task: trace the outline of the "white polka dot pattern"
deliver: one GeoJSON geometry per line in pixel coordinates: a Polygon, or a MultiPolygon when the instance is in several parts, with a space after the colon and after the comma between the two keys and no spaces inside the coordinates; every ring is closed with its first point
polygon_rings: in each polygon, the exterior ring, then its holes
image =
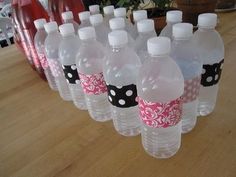
{"type": "Polygon", "coordinates": [[[189,80],[185,80],[185,84],[183,98],[183,103],[188,103],[193,101],[196,100],[199,94],[200,86],[201,76],[199,76],[189,80]]]}
{"type": "Polygon", "coordinates": [[[54,77],[58,77],[63,75],[63,72],[62,67],[58,60],[56,59],[48,59],[48,62],[51,70],[54,77]]]}

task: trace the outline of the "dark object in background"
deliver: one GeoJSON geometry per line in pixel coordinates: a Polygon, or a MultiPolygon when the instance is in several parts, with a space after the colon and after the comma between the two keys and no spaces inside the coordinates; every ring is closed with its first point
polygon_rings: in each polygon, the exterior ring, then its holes
{"type": "Polygon", "coordinates": [[[97,4],[98,5],[104,5],[102,6],[109,5],[115,5],[113,6],[117,7],[116,4],[117,4],[119,0],[110,0],[111,4],[106,4],[107,2],[107,0],[83,0],[83,4],[84,4],[86,10],[89,10],[88,6],[89,7],[91,5],[97,4]]]}
{"type": "Polygon", "coordinates": [[[218,0],[217,5],[217,9],[228,9],[236,7],[235,6],[235,4],[236,0],[218,0]]]}
{"type": "MultiPolygon", "coordinates": [[[[8,45],[6,39],[2,40],[0,40],[0,44],[1,48],[7,47],[8,45]]],[[[10,37],[10,40],[11,44],[14,44],[14,40],[13,37],[10,37]]]]}
{"type": "Polygon", "coordinates": [[[216,6],[217,0],[176,0],[177,5],[179,9],[183,11],[183,21],[185,22],[192,23],[195,27],[197,24],[198,15],[202,13],[210,13],[214,12],[216,6]]]}

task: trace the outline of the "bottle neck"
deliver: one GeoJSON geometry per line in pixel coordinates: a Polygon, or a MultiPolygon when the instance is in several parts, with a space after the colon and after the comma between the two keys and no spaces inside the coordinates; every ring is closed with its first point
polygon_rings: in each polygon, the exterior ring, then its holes
{"type": "Polygon", "coordinates": [[[126,48],[127,44],[128,43],[123,44],[114,46],[111,46],[113,52],[119,52],[125,48],[126,48]]]}
{"type": "Polygon", "coordinates": [[[169,57],[169,53],[158,55],[154,54],[150,54],[149,52],[149,56],[150,56],[152,61],[156,61],[164,59],[169,57]]]}
{"type": "Polygon", "coordinates": [[[82,39],[82,43],[86,43],[84,44],[88,43],[92,43],[97,40],[96,39],[96,38],[91,38],[83,40],[82,39]]]}
{"type": "Polygon", "coordinates": [[[76,35],[73,33],[68,33],[70,34],[62,35],[63,39],[64,38],[74,37],[76,35]]]}
{"type": "Polygon", "coordinates": [[[89,23],[89,19],[85,20],[81,20],[81,24],[85,24],[89,23]]]}
{"type": "Polygon", "coordinates": [[[181,38],[173,36],[173,41],[185,42],[190,40],[192,37],[193,36],[189,37],[183,37],[181,38]]]}
{"type": "Polygon", "coordinates": [[[142,36],[148,36],[154,33],[154,31],[149,31],[147,32],[139,32],[139,35],[142,36]]]}
{"type": "Polygon", "coordinates": [[[173,26],[175,24],[180,23],[182,22],[171,22],[167,21],[167,26],[173,26]]]}
{"type": "Polygon", "coordinates": [[[64,23],[73,23],[75,21],[72,19],[66,19],[65,18],[64,23]]]}
{"type": "Polygon", "coordinates": [[[199,26],[199,31],[206,32],[210,31],[214,31],[216,29],[213,27],[203,27],[199,26]]]}
{"type": "Polygon", "coordinates": [[[50,31],[48,34],[52,35],[60,33],[57,31],[59,30],[53,30],[55,31],[50,31]]]}

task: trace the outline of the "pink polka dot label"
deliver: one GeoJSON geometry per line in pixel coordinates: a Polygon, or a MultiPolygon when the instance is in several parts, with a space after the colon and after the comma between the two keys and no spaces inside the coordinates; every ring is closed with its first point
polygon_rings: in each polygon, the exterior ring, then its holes
{"type": "Polygon", "coordinates": [[[59,61],[57,60],[59,59],[48,59],[48,63],[52,72],[52,74],[54,77],[58,77],[63,75],[63,70],[61,65],[59,61]]]}
{"type": "Polygon", "coordinates": [[[44,53],[38,53],[39,58],[41,65],[43,68],[43,69],[47,69],[49,67],[48,62],[44,53]]]}
{"type": "Polygon", "coordinates": [[[165,103],[155,103],[144,100],[142,98],[138,97],[139,114],[142,121],[147,125],[154,128],[167,128],[175,125],[179,123],[181,119],[182,113],[182,99],[181,97],[175,100],[165,103]]]}
{"type": "Polygon", "coordinates": [[[85,94],[92,95],[99,95],[103,93],[106,93],[107,91],[106,82],[105,84],[103,73],[94,74],[90,75],[86,75],[86,74],[79,73],[79,75],[82,87],[85,94]]]}
{"type": "Polygon", "coordinates": [[[183,103],[188,103],[193,101],[196,100],[199,95],[200,86],[201,84],[200,85],[201,80],[201,76],[198,76],[194,78],[189,80],[185,80],[184,93],[182,97],[183,97],[183,103]]]}

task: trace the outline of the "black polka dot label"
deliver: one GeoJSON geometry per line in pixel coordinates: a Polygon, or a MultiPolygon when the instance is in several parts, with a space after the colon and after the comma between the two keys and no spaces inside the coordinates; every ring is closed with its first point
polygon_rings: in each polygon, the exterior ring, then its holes
{"type": "Polygon", "coordinates": [[[107,84],[108,95],[108,99],[110,103],[114,106],[122,108],[127,108],[132,107],[138,105],[138,103],[136,99],[137,97],[137,90],[136,85],[133,84],[124,86],[117,86],[109,85],[107,84]]]}
{"type": "Polygon", "coordinates": [[[64,73],[66,79],[68,83],[73,84],[79,84],[80,82],[79,76],[77,70],[75,63],[74,65],[64,65],[62,66],[64,73]]]}
{"type": "Polygon", "coordinates": [[[224,60],[223,58],[219,63],[211,64],[211,65],[209,64],[203,65],[203,69],[201,81],[201,85],[205,87],[209,87],[215,85],[219,82],[221,76],[224,60]]]}

